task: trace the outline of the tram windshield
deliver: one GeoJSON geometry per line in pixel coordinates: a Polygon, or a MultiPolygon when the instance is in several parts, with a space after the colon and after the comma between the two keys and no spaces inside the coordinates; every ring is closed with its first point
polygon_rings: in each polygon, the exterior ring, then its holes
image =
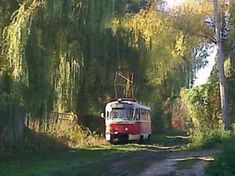
{"type": "Polygon", "coordinates": [[[133,109],[128,109],[118,108],[114,108],[116,109],[112,109],[112,111],[110,113],[110,118],[113,119],[121,119],[128,120],[133,118],[133,109]]]}

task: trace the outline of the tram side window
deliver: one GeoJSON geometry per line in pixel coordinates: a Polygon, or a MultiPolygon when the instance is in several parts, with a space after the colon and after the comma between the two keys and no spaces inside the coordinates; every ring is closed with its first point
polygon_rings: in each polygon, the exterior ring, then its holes
{"type": "Polygon", "coordinates": [[[150,117],[150,111],[147,111],[147,120],[150,121],[151,120],[150,117]]]}
{"type": "Polygon", "coordinates": [[[108,110],[106,113],[106,118],[109,119],[110,113],[108,110]]]}
{"type": "Polygon", "coordinates": [[[144,116],[143,111],[141,108],[140,119],[141,120],[143,120],[143,114],[144,116]]]}
{"type": "Polygon", "coordinates": [[[143,110],[141,108],[140,113],[140,120],[143,120],[143,110]]]}
{"type": "Polygon", "coordinates": [[[143,109],[141,109],[141,120],[146,120],[146,111],[143,109]]]}
{"type": "Polygon", "coordinates": [[[136,109],[135,118],[136,120],[140,120],[140,109],[136,109]]]}

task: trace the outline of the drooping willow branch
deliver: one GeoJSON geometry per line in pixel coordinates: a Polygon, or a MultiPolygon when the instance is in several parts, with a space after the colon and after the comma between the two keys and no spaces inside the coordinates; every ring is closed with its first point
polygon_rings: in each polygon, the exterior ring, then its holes
{"type": "Polygon", "coordinates": [[[6,46],[4,51],[5,59],[6,59],[4,67],[6,67],[2,70],[10,70],[10,71],[15,79],[20,79],[20,77],[22,77],[24,73],[23,68],[24,52],[27,41],[30,34],[31,24],[33,17],[39,8],[43,6],[44,2],[43,0],[34,0],[31,2],[23,3],[15,13],[13,13],[12,18],[10,25],[5,28],[3,34],[6,46]]]}

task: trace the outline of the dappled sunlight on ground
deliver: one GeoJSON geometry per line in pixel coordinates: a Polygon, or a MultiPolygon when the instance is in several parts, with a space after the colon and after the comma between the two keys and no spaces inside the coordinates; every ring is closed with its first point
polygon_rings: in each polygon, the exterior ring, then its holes
{"type": "Polygon", "coordinates": [[[209,153],[198,151],[197,153],[195,152],[181,152],[173,153],[166,158],[159,161],[157,161],[150,166],[148,167],[139,174],[137,175],[140,176],[158,176],[167,175],[178,176],[185,175],[185,176],[189,175],[200,176],[204,176],[205,174],[204,169],[209,163],[210,162],[214,160],[214,159],[211,155],[212,153],[217,151],[209,152],[209,153]]]}
{"type": "Polygon", "coordinates": [[[154,176],[163,174],[167,175],[171,174],[176,175],[183,172],[189,173],[193,173],[195,169],[203,171],[203,168],[213,159],[212,155],[219,151],[182,151],[181,146],[187,144],[188,140],[187,136],[173,136],[155,135],[150,142],[139,143],[135,142],[124,144],[117,144],[115,145],[107,143],[101,145],[87,146],[83,146],[79,148],[71,148],[60,152],[50,153],[44,153],[39,155],[35,155],[29,158],[26,156],[13,161],[0,163],[0,175],[8,174],[8,176],[12,176],[16,175],[16,168],[17,170],[17,175],[21,176],[32,175],[39,176],[43,175],[54,176],[75,176],[80,175],[93,176],[95,170],[97,175],[109,176],[110,175],[117,176],[115,175],[142,176],[154,176]]]}
{"type": "Polygon", "coordinates": [[[185,157],[181,158],[171,159],[173,161],[177,161],[177,162],[181,161],[196,160],[211,161],[213,161],[215,159],[211,156],[207,156],[199,157],[201,156],[197,157],[185,157]]]}

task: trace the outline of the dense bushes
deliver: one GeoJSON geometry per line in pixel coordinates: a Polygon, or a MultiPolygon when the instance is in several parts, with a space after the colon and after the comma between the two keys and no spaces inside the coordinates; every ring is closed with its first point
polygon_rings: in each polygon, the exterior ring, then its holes
{"type": "Polygon", "coordinates": [[[235,175],[235,146],[235,140],[234,138],[225,143],[224,148],[223,146],[224,152],[220,154],[220,155],[216,157],[214,162],[208,165],[207,170],[206,170],[208,175],[215,176],[230,176],[235,175]]]}
{"type": "Polygon", "coordinates": [[[227,133],[223,131],[222,118],[220,112],[220,103],[219,88],[217,83],[208,83],[208,84],[196,87],[192,89],[182,89],[180,94],[181,98],[177,103],[179,104],[176,111],[177,117],[180,117],[183,122],[183,128],[189,131],[192,138],[192,144],[195,146],[209,145],[215,142],[219,142],[227,137],[227,133]]]}
{"type": "Polygon", "coordinates": [[[8,73],[4,73],[0,78],[0,142],[1,140],[0,148],[3,146],[7,146],[7,147],[11,146],[22,139],[24,131],[24,102],[23,98],[20,93],[21,91],[21,87],[19,83],[13,80],[9,74],[8,73]]]}

